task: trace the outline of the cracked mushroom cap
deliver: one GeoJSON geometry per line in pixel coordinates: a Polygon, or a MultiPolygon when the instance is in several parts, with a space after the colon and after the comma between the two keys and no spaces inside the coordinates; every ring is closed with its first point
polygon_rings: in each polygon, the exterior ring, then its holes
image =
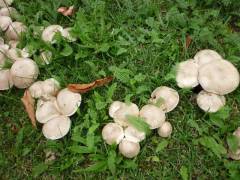
{"type": "Polygon", "coordinates": [[[0,30],[2,31],[6,31],[8,27],[9,27],[12,22],[11,18],[7,16],[0,16],[0,30]]]}
{"type": "Polygon", "coordinates": [[[44,101],[40,99],[41,100],[38,100],[36,112],[36,120],[41,123],[47,123],[48,121],[61,115],[59,111],[58,113],[57,107],[54,105],[57,103],[53,102],[57,100],[56,99],[52,99],[48,101],[44,101]]]}
{"type": "Polygon", "coordinates": [[[29,91],[32,97],[35,98],[39,98],[43,96],[43,91],[42,87],[43,85],[43,81],[36,81],[38,82],[34,82],[29,88],[29,91]]]}
{"type": "Polygon", "coordinates": [[[60,115],[62,116],[60,116],[56,117],[50,120],[46,123],[43,126],[42,131],[44,136],[48,139],[54,140],[59,139],[63,137],[69,132],[71,125],[71,121],[69,117],[60,115]]]}
{"type": "Polygon", "coordinates": [[[200,68],[199,69],[199,74],[198,76],[199,82],[202,87],[205,91],[221,95],[224,95],[230,93],[236,89],[238,87],[239,83],[239,73],[237,69],[235,68],[233,64],[228,61],[224,60],[220,60],[218,61],[214,61],[204,65],[200,68]]]}
{"type": "Polygon", "coordinates": [[[130,104],[125,103],[114,113],[113,118],[114,118],[114,122],[115,122],[124,127],[128,126],[129,125],[128,122],[127,116],[139,116],[139,109],[137,105],[133,103],[128,103],[130,104]]]}
{"type": "Polygon", "coordinates": [[[124,156],[128,158],[132,158],[137,156],[138,155],[140,151],[140,147],[139,143],[133,142],[128,140],[124,138],[119,145],[119,152],[124,156]]]}
{"type": "Polygon", "coordinates": [[[37,78],[39,73],[39,70],[37,65],[33,60],[25,58],[22,58],[21,60],[15,61],[10,70],[14,85],[19,88],[22,89],[29,87],[37,78]]]}
{"type": "Polygon", "coordinates": [[[57,103],[60,111],[63,115],[70,116],[74,114],[77,110],[81,103],[81,95],[79,93],[75,93],[71,91],[66,88],[60,91],[57,96],[57,103]]]}
{"type": "Polygon", "coordinates": [[[110,145],[115,144],[119,144],[124,137],[124,132],[122,127],[116,123],[109,123],[105,125],[102,131],[102,136],[105,142],[110,145]]]}
{"type": "Polygon", "coordinates": [[[7,30],[5,34],[9,40],[19,40],[21,33],[25,32],[27,28],[26,27],[23,23],[19,22],[14,22],[10,24],[8,29],[7,30]]]}
{"type": "Polygon", "coordinates": [[[159,108],[153,105],[145,105],[145,107],[144,105],[140,111],[140,117],[144,118],[145,121],[148,125],[149,123],[150,129],[155,129],[161,127],[165,121],[166,118],[165,113],[164,111],[163,111],[159,108]]]}
{"type": "Polygon", "coordinates": [[[198,65],[193,59],[189,59],[189,60],[181,62],[177,67],[176,77],[177,85],[181,88],[191,88],[195,87],[199,84],[198,79],[198,65]]]}
{"type": "Polygon", "coordinates": [[[217,60],[221,60],[222,59],[221,55],[219,55],[216,51],[208,49],[203,49],[205,50],[202,50],[196,53],[196,56],[195,54],[194,59],[199,66],[205,65],[206,64],[217,60]]]}
{"type": "Polygon", "coordinates": [[[0,0],[0,7],[6,7],[10,6],[13,2],[13,0],[0,0]]]}
{"type": "Polygon", "coordinates": [[[62,34],[63,30],[63,27],[59,25],[51,25],[47,27],[43,30],[42,34],[42,38],[45,42],[49,42],[54,43],[54,39],[53,39],[56,33],[59,32],[62,34]]]}
{"type": "Polygon", "coordinates": [[[169,137],[171,135],[172,131],[172,125],[169,123],[171,122],[165,121],[161,127],[159,129],[158,127],[158,132],[159,136],[164,137],[169,137]]]}
{"type": "Polygon", "coordinates": [[[129,141],[131,141],[137,143],[145,139],[145,135],[146,136],[144,132],[142,132],[131,126],[128,126],[124,131],[125,138],[129,141]]]}
{"type": "Polygon", "coordinates": [[[177,91],[171,88],[165,86],[161,86],[157,88],[152,92],[150,100],[151,103],[157,104],[159,100],[160,101],[163,100],[163,102],[160,102],[160,109],[161,109],[166,112],[170,112],[171,111],[176,107],[179,102],[179,95],[177,91]]]}
{"type": "Polygon", "coordinates": [[[109,116],[113,118],[114,118],[114,116],[115,112],[121,108],[125,103],[119,101],[116,101],[112,102],[112,103],[109,108],[109,116]]]}
{"type": "Polygon", "coordinates": [[[17,14],[17,10],[15,8],[11,7],[3,7],[5,8],[1,8],[0,11],[0,16],[7,16],[11,17],[13,15],[17,14]]]}
{"type": "Polygon", "coordinates": [[[212,113],[215,112],[216,112],[225,105],[226,101],[224,96],[215,94],[214,93],[210,93],[203,90],[197,95],[197,103],[198,105],[203,111],[212,113]]]}
{"type": "Polygon", "coordinates": [[[6,90],[10,89],[13,85],[13,84],[10,72],[8,69],[1,69],[0,67],[0,90],[6,90]]]}

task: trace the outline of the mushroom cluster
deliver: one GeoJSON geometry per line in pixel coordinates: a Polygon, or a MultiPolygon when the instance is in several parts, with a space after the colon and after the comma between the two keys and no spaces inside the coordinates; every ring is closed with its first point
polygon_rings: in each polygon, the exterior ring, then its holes
{"type": "Polygon", "coordinates": [[[231,150],[230,149],[228,154],[231,159],[236,160],[240,160],[240,127],[239,127],[233,132],[233,136],[235,136],[237,140],[237,144],[238,142],[237,146],[237,150],[234,152],[231,150]]]}
{"type": "Polygon", "coordinates": [[[65,136],[69,132],[71,124],[70,116],[72,116],[77,110],[81,103],[81,95],[78,93],[70,92],[67,88],[60,90],[60,86],[59,82],[52,78],[42,81],[38,81],[32,84],[29,89],[30,93],[32,97],[38,99],[36,111],[36,119],[38,122],[43,124],[42,131],[44,136],[48,139],[54,140],[59,139],[65,136]]]}
{"type": "Polygon", "coordinates": [[[172,111],[177,105],[179,101],[179,96],[177,92],[173,89],[165,86],[157,87],[152,93],[148,105],[143,106],[140,111],[136,104],[132,103],[124,103],[119,101],[115,101],[110,105],[109,112],[109,116],[115,121],[105,125],[102,131],[102,136],[105,142],[110,145],[115,144],[119,145],[119,152],[124,156],[128,158],[132,158],[138,155],[140,151],[140,142],[145,139],[146,135],[145,132],[141,131],[132,125],[128,120],[129,116],[138,117],[142,118],[149,126],[150,129],[158,129],[159,136],[164,137],[169,137],[172,132],[172,127],[170,123],[166,121],[166,117],[165,113],[172,111]]]}
{"type": "Polygon", "coordinates": [[[176,79],[177,85],[181,88],[193,88],[199,85],[204,89],[197,95],[197,104],[203,111],[212,113],[217,111],[224,106],[226,101],[224,95],[228,94],[234,91],[238,87],[239,83],[239,73],[235,66],[230,62],[222,58],[216,51],[208,49],[199,51],[193,58],[182,62],[178,65],[176,75],[176,79]]]}

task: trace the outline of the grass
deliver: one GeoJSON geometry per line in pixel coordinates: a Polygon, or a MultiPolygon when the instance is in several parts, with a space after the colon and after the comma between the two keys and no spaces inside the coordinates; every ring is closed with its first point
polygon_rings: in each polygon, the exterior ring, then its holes
{"type": "Polygon", "coordinates": [[[236,179],[240,177],[240,163],[229,160],[226,153],[227,144],[231,144],[231,134],[240,124],[239,119],[240,89],[226,96],[228,105],[218,113],[210,115],[204,113],[197,107],[194,93],[189,90],[179,89],[176,85],[174,78],[174,67],[177,63],[193,57],[198,50],[208,48],[216,50],[240,69],[240,21],[239,12],[240,4],[233,0],[210,1],[150,0],[123,0],[89,1],[65,0],[39,1],[16,0],[13,6],[23,15],[16,18],[28,25],[28,31],[22,39],[20,47],[27,46],[36,51],[33,59],[39,63],[41,73],[39,79],[54,77],[60,81],[63,87],[69,83],[85,83],[109,75],[114,76],[114,80],[110,85],[96,89],[82,96],[83,100],[78,112],[72,117],[72,125],[71,132],[63,139],[56,141],[48,141],[42,136],[40,124],[37,129],[33,129],[20,101],[23,91],[15,88],[0,93],[0,179],[97,179],[195,179],[236,179]],[[141,145],[141,153],[135,158],[130,160],[122,157],[118,152],[117,148],[106,145],[101,138],[101,130],[104,125],[113,120],[109,118],[107,109],[113,100],[132,101],[141,107],[146,104],[151,92],[157,87],[162,85],[169,86],[179,91],[181,101],[175,110],[167,114],[167,119],[172,123],[174,130],[171,138],[164,139],[159,137],[154,130],[141,145]],[[73,27],[73,34],[78,38],[78,42],[70,43],[58,36],[56,45],[45,44],[40,38],[40,34],[33,35],[33,31],[39,32],[41,26],[46,26],[51,24],[59,24],[65,27],[73,27]],[[78,8],[76,15],[70,18],[62,16],[55,11],[60,6],[69,6],[73,4],[78,8]],[[53,62],[49,65],[42,65],[39,60],[39,49],[49,50],[53,52],[53,62]],[[56,161],[45,163],[47,150],[56,153],[56,161]],[[190,46],[186,48],[186,38],[189,34],[192,39],[190,46]]]}

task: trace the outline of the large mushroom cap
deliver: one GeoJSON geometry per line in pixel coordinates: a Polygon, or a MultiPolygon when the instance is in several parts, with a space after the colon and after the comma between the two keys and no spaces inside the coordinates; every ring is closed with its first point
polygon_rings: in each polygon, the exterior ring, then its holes
{"type": "Polygon", "coordinates": [[[6,90],[10,89],[13,85],[13,84],[10,72],[8,69],[1,69],[0,67],[0,90],[6,90]]]}
{"type": "Polygon", "coordinates": [[[133,103],[128,103],[130,104],[125,103],[114,113],[113,117],[115,122],[124,127],[125,127],[129,125],[128,122],[127,116],[138,116],[139,114],[139,109],[137,105],[133,103]]]}
{"type": "Polygon", "coordinates": [[[201,66],[208,63],[218,60],[221,60],[222,58],[216,51],[208,49],[203,49],[205,50],[202,50],[197,53],[196,54],[194,57],[194,59],[199,66],[201,66]]]}
{"type": "Polygon", "coordinates": [[[203,90],[198,94],[197,99],[197,103],[200,108],[204,111],[207,112],[216,112],[221,108],[224,106],[226,101],[224,96],[219,95],[212,93],[207,92],[203,90]]]}
{"type": "Polygon", "coordinates": [[[176,77],[177,85],[181,88],[191,88],[195,87],[199,84],[198,81],[198,64],[192,59],[188,59],[190,60],[184,61],[180,63],[179,64],[177,68],[176,77]]]}
{"type": "Polygon", "coordinates": [[[228,61],[224,60],[220,60],[218,61],[214,61],[204,65],[199,69],[199,77],[198,75],[199,82],[202,87],[205,91],[210,92],[217,94],[222,95],[230,93],[236,89],[238,87],[239,83],[239,73],[237,69],[228,61]]]}
{"type": "Polygon", "coordinates": [[[71,121],[69,117],[63,116],[59,116],[57,117],[52,119],[48,121],[48,122],[43,125],[42,131],[44,136],[48,139],[54,140],[59,139],[63,137],[69,132],[71,124],[71,121]]]}
{"type": "Polygon", "coordinates": [[[54,43],[54,40],[53,39],[56,33],[58,32],[62,33],[63,31],[63,27],[59,25],[51,25],[47,27],[46,27],[42,33],[42,38],[44,41],[54,43]]]}
{"type": "Polygon", "coordinates": [[[164,102],[159,102],[161,103],[159,107],[163,110],[163,111],[168,112],[172,111],[177,105],[179,101],[179,95],[177,91],[171,88],[164,86],[160,86],[153,91],[151,95],[150,102],[151,102],[155,104],[162,100],[164,102]]]}
{"type": "Polygon", "coordinates": [[[105,142],[110,145],[115,144],[119,144],[124,137],[124,132],[122,127],[116,123],[107,123],[109,124],[105,125],[102,131],[102,136],[105,142]]]}
{"type": "Polygon", "coordinates": [[[11,7],[3,7],[5,8],[1,8],[0,11],[0,16],[9,16],[9,17],[13,15],[17,14],[17,10],[15,8],[11,7]]]}
{"type": "Polygon", "coordinates": [[[128,158],[132,158],[136,156],[137,156],[140,151],[140,147],[139,143],[133,142],[126,139],[123,139],[119,145],[119,150],[122,155],[128,158]]]}
{"type": "Polygon", "coordinates": [[[115,101],[110,105],[109,110],[109,116],[113,118],[114,118],[114,116],[115,112],[121,108],[124,104],[124,103],[119,101],[115,101]]]}
{"type": "Polygon", "coordinates": [[[43,82],[44,81],[36,81],[38,82],[35,82],[29,87],[29,91],[32,97],[34,98],[38,98],[42,97],[43,93],[43,88],[42,90],[43,82]]]}
{"type": "Polygon", "coordinates": [[[136,142],[136,143],[141,141],[145,139],[145,133],[140,131],[135,128],[131,126],[128,126],[124,131],[125,138],[129,141],[136,142]]]}
{"type": "Polygon", "coordinates": [[[170,122],[165,121],[162,126],[158,129],[158,132],[159,136],[164,137],[169,137],[171,135],[172,131],[172,124],[171,126],[170,122]]]}
{"type": "Polygon", "coordinates": [[[81,95],[79,93],[75,93],[71,91],[66,88],[60,91],[57,96],[57,102],[59,109],[61,113],[67,116],[70,116],[74,114],[77,110],[81,103],[81,95]]]}
{"type": "Polygon", "coordinates": [[[159,108],[153,105],[145,105],[145,107],[144,105],[140,111],[140,117],[143,117],[147,124],[149,124],[150,128],[151,129],[155,129],[161,127],[165,120],[166,119],[164,111],[163,111],[159,108]]]}
{"type": "Polygon", "coordinates": [[[56,106],[55,105],[54,101],[56,101],[56,99],[53,99],[49,101],[38,100],[38,103],[36,111],[36,117],[37,121],[41,123],[45,123],[52,119],[57,117],[61,115],[60,114],[58,111],[56,106]]]}
{"type": "Polygon", "coordinates": [[[10,6],[13,2],[13,0],[0,0],[0,7],[6,7],[10,6]]]}
{"type": "Polygon", "coordinates": [[[39,70],[37,65],[33,60],[24,58],[17,61],[15,61],[11,68],[11,73],[14,85],[17,87],[22,89],[25,88],[29,87],[37,78],[39,73],[39,70]]]}
{"type": "Polygon", "coordinates": [[[21,36],[21,33],[25,32],[27,28],[26,27],[23,23],[19,22],[14,22],[10,24],[6,32],[6,35],[9,40],[19,40],[20,34],[21,36]]]}
{"type": "Polygon", "coordinates": [[[7,16],[0,16],[0,30],[2,31],[6,31],[9,26],[12,22],[11,18],[7,16]]]}

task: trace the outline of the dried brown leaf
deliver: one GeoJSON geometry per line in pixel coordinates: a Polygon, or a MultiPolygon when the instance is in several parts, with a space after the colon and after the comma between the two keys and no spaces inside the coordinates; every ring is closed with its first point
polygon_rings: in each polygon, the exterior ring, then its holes
{"type": "Polygon", "coordinates": [[[186,48],[188,49],[192,41],[192,39],[190,35],[187,35],[186,38],[186,48]]]}
{"type": "Polygon", "coordinates": [[[74,6],[69,6],[71,7],[62,7],[58,8],[57,12],[58,12],[65,16],[72,16],[74,14],[75,10],[74,6]]]}

